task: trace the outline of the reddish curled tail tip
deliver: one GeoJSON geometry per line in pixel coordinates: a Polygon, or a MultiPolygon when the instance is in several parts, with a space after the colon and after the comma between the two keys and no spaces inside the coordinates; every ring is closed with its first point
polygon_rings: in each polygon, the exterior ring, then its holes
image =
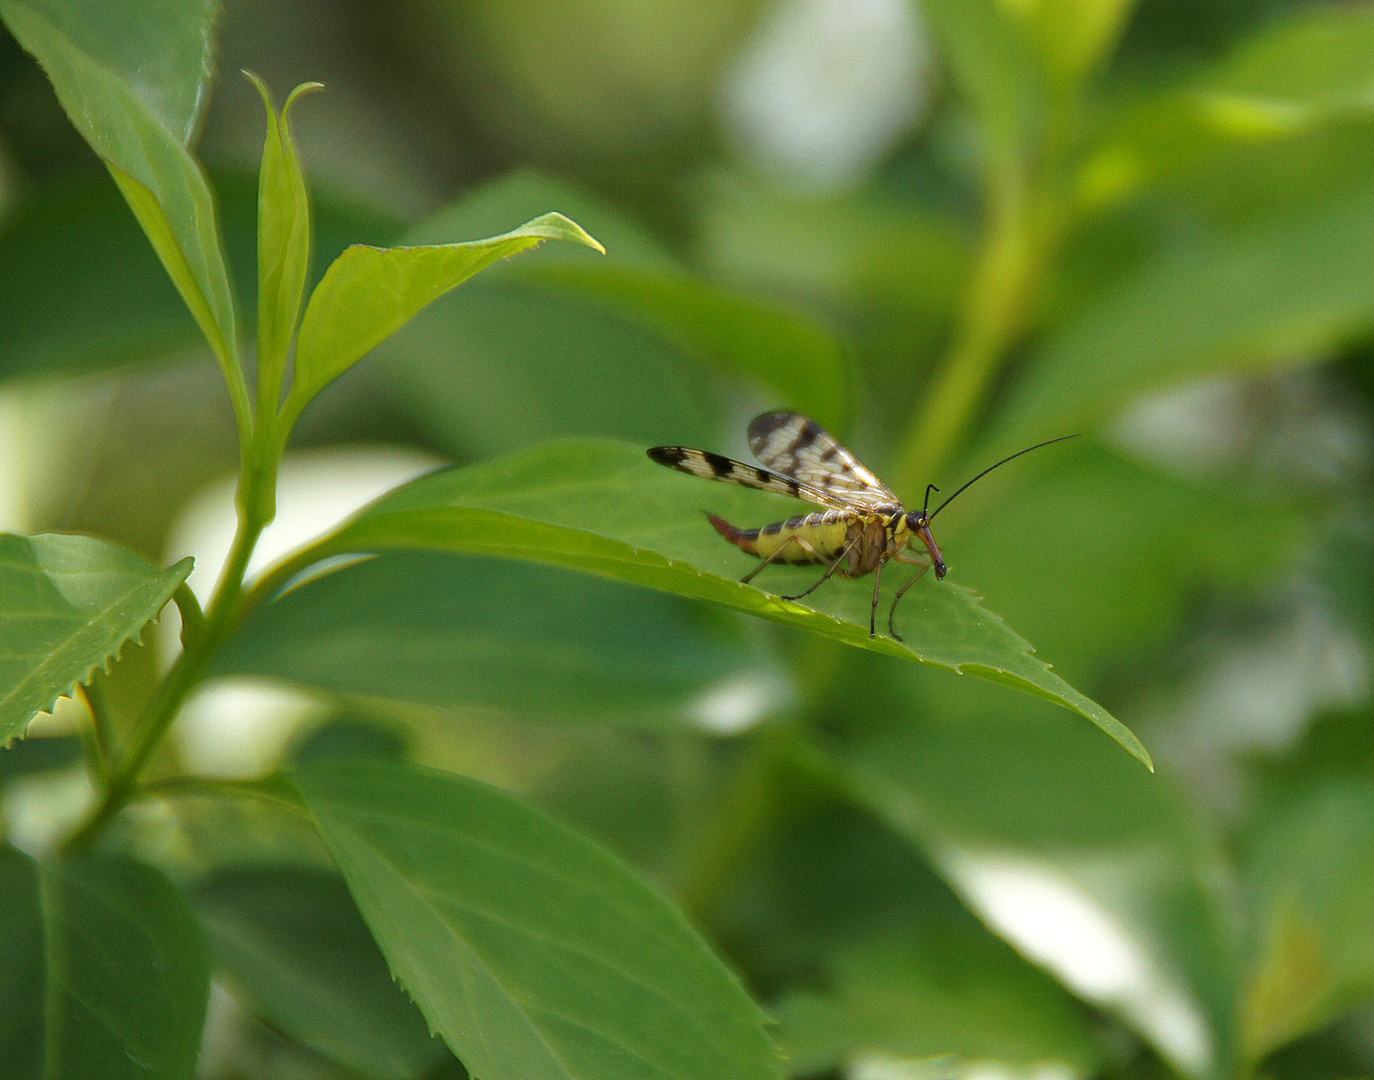
{"type": "Polygon", "coordinates": [[[711,512],[705,512],[709,521],[719,534],[734,543],[741,531],[717,515],[711,512]]]}
{"type": "Polygon", "coordinates": [[[707,512],[706,516],[718,533],[728,541],[747,553],[752,554],[757,554],[756,532],[738,528],[713,513],[707,512]]]}

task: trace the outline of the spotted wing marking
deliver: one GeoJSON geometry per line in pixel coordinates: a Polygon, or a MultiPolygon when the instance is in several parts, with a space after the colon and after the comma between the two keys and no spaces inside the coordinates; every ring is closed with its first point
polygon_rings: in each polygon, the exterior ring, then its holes
{"type": "Polygon", "coordinates": [[[818,505],[843,510],[850,505],[842,498],[793,479],[715,453],[694,448],[675,446],[652,447],[647,455],[658,463],[696,476],[791,496],[813,502],[818,505]]]}
{"type": "Polygon", "coordinates": [[[838,505],[866,510],[900,509],[900,501],[869,469],[814,420],[792,411],[774,411],[757,416],[748,427],[748,440],[755,455],[767,466],[807,487],[827,493],[832,499],[822,505],[838,505]]]}

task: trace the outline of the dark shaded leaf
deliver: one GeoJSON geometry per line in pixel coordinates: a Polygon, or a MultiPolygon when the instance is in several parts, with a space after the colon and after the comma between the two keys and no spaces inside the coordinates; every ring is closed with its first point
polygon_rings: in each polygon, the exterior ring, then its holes
{"type": "Polygon", "coordinates": [[[472,1073],[479,1076],[636,1080],[647,1074],[694,1080],[777,1077],[776,1055],[762,1029],[762,1015],[733,977],[670,904],[604,849],[504,793],[461,777],[395,764],[353,762],[301,770],[294,780],[397,978],[472,1073]]]}
{"type": "Polygon", "coordinates": [[[94,1080],[190,1080],[195,1071],[209,986],[208,960],[198,926],[182,894],[158,872],[129,860],[84,858],[38,865],[11,847],[0,847],[0,903],[7,916],[0,966],[7,1005],[0,1020],[0,1048],[7,1076],[19,1080],[74,1076],[94,1080]]]}
{"type": "Polygon", "coordinates": [[[716,720],[709,698],[727,690],[756,699],[749,719],[786,698],[784,677],[749,643],[716,632],[677,600],[591,578],[572,577],[542,566],[428,553],[393,552],[305,584],[257,613],[217,661],[217,673],[267,675],[339,694],[458,710],[471,709],[529,721],[669,725],[716,720]]]}
{"type": "Polygon", "coordinates": [[[420,1014],[399,990],[343,882],[336,874],[302,866],[266,864],[223,869],[201,884],[193,897],[214,956],[240,986],[261,1016],[285,1034],[337,1062],[381,1080],[407,1080],[426,1075],[447,1053],[442,1044],[432,1039],[420,1014]]]}

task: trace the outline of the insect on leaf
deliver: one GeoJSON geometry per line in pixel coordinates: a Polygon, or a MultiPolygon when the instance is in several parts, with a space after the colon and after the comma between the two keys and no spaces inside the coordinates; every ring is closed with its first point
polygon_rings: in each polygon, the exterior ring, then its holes
{"type": "Polygon", "coordinates": [[[950,581],[922,581],[909,593],[901,613],[906,643],[869,635],[871,583],[833,580],[800,602],[783,600],[779,594],[797,593],[815,580],[815,568],[774,566],[752,586],[737,579],[755,563],[719,540],[702,516],[706,507],[735,520],[760,523],[796,512],[798,502],[722,484],[709,486],[655,466],[638,447],[598,439],[547,443],[496,462],[432,473],[383,497],[304,557],[312,559],[338,553],[406,548],[485,553],[558,565],[710,601],[812,631],[855,646],[979,676],[1046,698],[1089,718],[1145,764],[1150,757],[1137,738],[1102,706],[1078,692],[1035,656],[1031,646],[982,605],[974,591],[950,581]]]}

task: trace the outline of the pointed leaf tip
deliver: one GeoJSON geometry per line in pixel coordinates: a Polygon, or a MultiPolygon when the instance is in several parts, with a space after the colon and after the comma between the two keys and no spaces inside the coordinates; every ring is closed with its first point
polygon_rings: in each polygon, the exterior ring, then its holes
{"type": "Polygon", "coordinates": [[[240,73],[258,92],[269,109],[276,111],[270,90],[263,78],[255,72],[244,67],[240,73]]]}
{"type": "Polygon", "coordinates": [[[572,241],[604,252],[603,246],[575,223],[559,213],[547,213],[505,234],[475,241],[381,248],[353,244],[326,271],[307,303],[297,341],[295,380],[287,406],[295,413],[322,388],[439,297],[501,260],[538,247],[545,239],[572,241]]]}
{"type": "Polygon", "coordinates": [[[513,232],[516,234],[537,235],[550,239],[556,239],[579,243],[604,255],[606,252],[604,246],[579,225],[561,213],[549,212],[526,223],[513,232]]]}
{"type": "Polygon", "coordinates": [[[283,125],[289,121],[289,114],[297,100],[315,93],[322,92],[326,89],[323,83],[316,81],[307,81],[296,86],[288,95],[283,105],[281,113],[283,125]]]}

